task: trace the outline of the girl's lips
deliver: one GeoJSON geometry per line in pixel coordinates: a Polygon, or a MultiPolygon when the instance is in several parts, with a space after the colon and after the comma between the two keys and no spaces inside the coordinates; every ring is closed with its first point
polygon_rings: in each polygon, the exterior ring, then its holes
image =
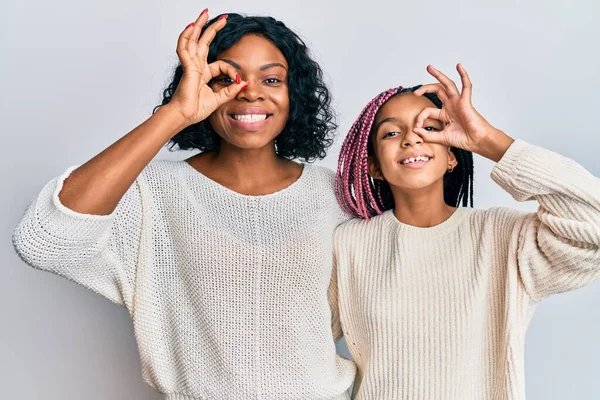
{"type": "Polygon", "coordinates": [[[403,167],[416,169],[421,168],[427,164],[432,160],[430,159],[431,160],[423,161],[417,161],[410,163],[404,164],[400,162],[398,164],[403,167]]]}

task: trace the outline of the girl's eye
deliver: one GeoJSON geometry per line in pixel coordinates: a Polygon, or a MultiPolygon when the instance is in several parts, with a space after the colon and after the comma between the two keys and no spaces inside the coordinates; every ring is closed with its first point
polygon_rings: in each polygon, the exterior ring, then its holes
{"type": "Polygon", "coordinates": [[[269,78],[264,81],[268,84],[276,84],[281,83],[281,80],[280,80],[276,78],[269,78]]]}
{"type": "Polygon", "coordinates": [[[423,128],[427,131],[439,131],[441,130],[437,128],[432,126],[427,126],[423,128]]]}
{"type": "Polygon", "coordinates": [[[393,132],[389,132],[384,135],[383,138],[394,137],[398,135],[399,135],[399,133],[395,131],[391,131],[393,132]]]}

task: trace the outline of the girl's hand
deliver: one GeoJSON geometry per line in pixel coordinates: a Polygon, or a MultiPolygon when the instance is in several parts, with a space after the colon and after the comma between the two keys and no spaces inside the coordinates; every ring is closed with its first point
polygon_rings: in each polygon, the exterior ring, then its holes
{"type": "Polygon", "coordinates": [[[171,108],[175,109],[185,120],[188,126],[199,122],[205,119],[221,105],[235,98],[240,91],[244,89],[246,82],[241,81],[240,77],[232,66],[222,61],[218,61],[208,64],[207,59],[210,44],[216,35],[227,23],[227,15],[223,16],[209,27],[199,36],[202,29],[208,20],[208,11],[204,10],[195,22],[187,26],[178,38],[177,53],[183,69],[183,75],[169,104],[171,108]],[[229,77],[234,83],[216,92],[208,84],[212,79],[222,75],[229,77]]]}
{"type": "Polygon", "coordinates": [[[413,93],[418,96],[428,93],[435,93],[443,103],[442,109],[431,107],[426,108],[418,115],[414,131],[422,137],[424,141],[441,144],[462,149],[479,154],[498,162],[513,140],[499,130],[495,128],[475,110],[471,102],[472,84],[466,71],[459,63],[457,69],[461,78],[462,88],[460,92],[454,82],[441,72],[431,66],[427,67],[428,72],[437,79],[439,83],[424,85],[413,93]],[[421,128],[427,118],[440,120],[444,125],[444,130],[435,132],[421,128]]]}

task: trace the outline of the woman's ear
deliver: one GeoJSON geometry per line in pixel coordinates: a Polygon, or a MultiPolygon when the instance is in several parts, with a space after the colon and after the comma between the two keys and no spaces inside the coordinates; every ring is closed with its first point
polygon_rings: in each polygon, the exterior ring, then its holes
{"type": "Polygon", "coordinates": [[[369,156],[367,162],[368,160],[368,172],[370,176],[374,179],[382,180],[386,180],[385,179],[381,171],[381,169],[375,157],[369,156]]]}

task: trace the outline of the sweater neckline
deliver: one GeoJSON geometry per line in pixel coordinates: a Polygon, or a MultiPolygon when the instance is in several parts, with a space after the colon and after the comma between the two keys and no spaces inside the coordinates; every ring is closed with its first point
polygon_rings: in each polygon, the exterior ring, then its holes
{"type": "Polygon", "coordinates": [[[300,175],[297,179],[287,186],[275,192],[262,195],[249,195],[240,193],[225,186],[210,178],[194,168],[184,160],[180,162],[184,165],[184,169],[190,173],[190,175],[194,176],[202,181],[207,185],[218,191],[224,192],[236,197],[243,199],[266,199],[279,196],[297,191],[297,188],[301,186],[306,179],[309,173],[309,164],[302,164],[302,170],[300,175]]]}
{"type": "Polygon", "coordinates": [[[388,223],[400,234],[404,234],[411,237],[430,238],[448,233],[454,231],[468,214],[470,210],[463,207],[457,207],[455,211],[444,221],[432,227],[418,227],[401,222],[396,217],[393,208],[384,212],[383,216],[388,223]]]}

